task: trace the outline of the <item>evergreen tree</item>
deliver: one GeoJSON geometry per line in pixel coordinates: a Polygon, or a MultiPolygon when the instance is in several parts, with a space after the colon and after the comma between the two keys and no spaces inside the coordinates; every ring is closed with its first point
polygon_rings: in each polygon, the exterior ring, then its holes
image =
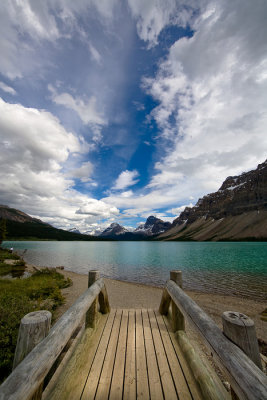
{"type": "Polygon", "coordinates": [[[3,218],[0,222],[0,245],[2,244],[3,240],[5,240],[7,235],[6,220],[4,219],[3,218]]]}

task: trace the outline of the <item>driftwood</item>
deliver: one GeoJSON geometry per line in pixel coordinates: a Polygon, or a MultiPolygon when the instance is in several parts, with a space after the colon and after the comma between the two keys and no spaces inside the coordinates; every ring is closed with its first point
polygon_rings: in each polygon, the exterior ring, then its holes
{"type": "Polygon", "coordinates": [[[166,285],[166,289],[172,300],[180,310],[197,329],[210,349],[215,359],[227,375],[233,389],[238,396],[240,400],[267,400],[267,378],[261,370],[255,366],[254,362],[249,359],[244,352],[224,336],[222,332],[209,316],[188,296],[183,291],[176,283],[170,280],[166,285]]]}
{"type": "Polygon", "coordinates": [[[78,327],[85,314],[101,291],[104,287],[104,283],[103,279],[99,279],[85,292],[78,299],[51,329],[47,337],[34,348],[12,373],[0,387],[0,400],[27,400],[32,397],[47,374],[55,361],[71,337],[73,333],[78,327]]]}

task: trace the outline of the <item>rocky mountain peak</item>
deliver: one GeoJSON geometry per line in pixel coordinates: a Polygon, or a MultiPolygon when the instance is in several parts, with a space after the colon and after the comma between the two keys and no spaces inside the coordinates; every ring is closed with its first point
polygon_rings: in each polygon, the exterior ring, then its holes
{"type": "Polygon", "coordinates": [[[102,232],[99,236],[102,237],[111,237],[121,235],[129,231],[118,223],[111,223],[111,225],[102,232]]]}
{"type": "Polygon", "coordinates": [[[230,216],[240,215],[242,213],[256,210],[267,209],[267,160],[263,163],[258,165],[256,169],[237,176],[228,176],[218,191],[207,195],[198,200],[197,204],[193,207],[186,207],[184,211],[173,222],[174,225],[180,225],[186,223],[191,223],[195,221],[199,218],[208,218],[210,217],[216,220],[230,216]]]}

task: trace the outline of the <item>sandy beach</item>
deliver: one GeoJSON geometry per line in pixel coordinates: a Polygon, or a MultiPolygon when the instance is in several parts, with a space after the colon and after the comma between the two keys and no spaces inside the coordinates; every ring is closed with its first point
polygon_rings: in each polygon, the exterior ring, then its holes
{"type": "MultiPolygon", "coordinates": [[[[260,319],[260,314],[266,307],[266,303],[256,300],[238,297],[191,291],[185,291],[215,322],[218,326],[222,327],[221,320],[221,316],[224,311],[237,311],[245,314],[254,320],[258,337],[266,341],[267,339],[267,322],[260,319]]],[[[105,279],[108,294],[111,307],[118,308],[150,308],[157,309],[160,303],[162,292],[161,288],[154,287],[140,284],[125,282],[109,279],[105,279]]],[[[65,300],[65,304],[58,308],[56,312],[56,320],[60,317],[75,301],[87,288],[88,280],[87,276],[64,270],[58,270],[66,277],[70,277],[74,285],[62,290],[65,300]]],[[[188,325],[190,331],[191,329],[188,325]]]]}

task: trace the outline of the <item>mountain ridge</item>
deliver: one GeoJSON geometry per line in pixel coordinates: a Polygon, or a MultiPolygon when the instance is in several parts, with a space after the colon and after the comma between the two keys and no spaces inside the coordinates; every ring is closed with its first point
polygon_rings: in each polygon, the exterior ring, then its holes
{"type": "Polygon", "coordinates": [[[267,159],[255,169],[237,176],[233,176],[227,177],[217,192],[211,193],[199,199],[194,207],[186,207],[184,211],[174,220],[169,230],[157,237],[162,240],[210,240],[214,241],[221,240],[266,240],[267,236],[267,159]]]}

